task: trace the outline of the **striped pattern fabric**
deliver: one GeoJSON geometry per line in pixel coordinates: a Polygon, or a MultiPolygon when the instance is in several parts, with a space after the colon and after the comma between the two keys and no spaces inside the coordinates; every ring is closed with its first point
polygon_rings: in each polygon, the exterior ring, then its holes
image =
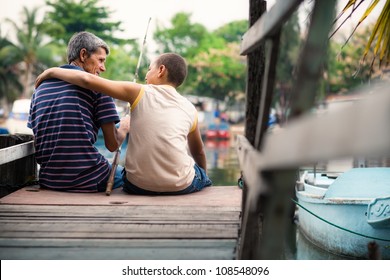
{"type": "MultiPolygon", "coordinates": [[[[110,170],[108,162],[98,151],[94,144],[97,139],[98,131],[102,124],[109,122],[119,122],[119,118],[112,98],[68,83],[57,79],[50,79],[43,82],[36,90],[32,97],[28,126],[33,130],[35,140],[36,160],[40,165],[39,182],[42,187],[57,190],[79,192],[96,192],[98,184],[108,178],[110,170]]],[[[64,68],[81,70],[81,68],[65,64],[64,68]]]]}

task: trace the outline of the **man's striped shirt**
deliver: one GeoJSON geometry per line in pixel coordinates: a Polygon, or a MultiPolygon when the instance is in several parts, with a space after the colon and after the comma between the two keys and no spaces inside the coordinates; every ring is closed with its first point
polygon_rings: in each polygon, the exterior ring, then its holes
{"type": "MultiPolygon", "coordinates": [[[[98,184],[108,178],[110,170],[108,162],[98,151],[94,144],[97,139],[98,131],[102,124],[110,122],[119,122],[119,118],[112,98],[108,96],[79,87],[57,79],[50,79],[43,82],[36,90],[32,97],[28,126],[33,130],[35,143],[36,159],[40,165],[39,178],[40,185],[47,188],[64,191],[85,192],[96,192],[98,184]]],[[[81,68],[65,64],[64,68],[81,70],[81,68]]]]}

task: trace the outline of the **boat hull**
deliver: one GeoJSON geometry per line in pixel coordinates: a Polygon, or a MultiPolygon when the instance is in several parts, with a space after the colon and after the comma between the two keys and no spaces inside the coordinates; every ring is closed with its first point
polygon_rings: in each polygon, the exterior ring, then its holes
{"type": "Polygon", "coordinates": [[[322,193],[312,191],[317,187],[309,185],[301,180],[297,185],[296,193],[298,205],[298,224],[300,232],[311,242],[321,248],[334,254],[346,257],[364,259],[369,258],[369,251],[368,247],[371,242],[375,242],[379,249],[380,255],[382,259],[390,259],[390,232],[389,219],[386,215],[390,214],[390,194],[387,198],[387,193],[380,193],[382,198],[363,197],[359,198],[355,197],[344,197],[340,195],[334,190],[326,190],[322,193]],[[377,219],[373,220],[370,216],[375,215],[377,219]],[[333,192],[336,195],[328,195],[333,192]]]}
{"type": "Polygon", "coordinates": [[[328,203],[321,203],[314,200],[309,201],[300,195],[297,195],[299,204],[310,211],[311,213],[302,208],[299,209],[299,229],[305,236],[309,240],[316,245],[332,253],[343,256],[368,259],[368,244],[375,241],[380,248],[380,252],[383,259],[390,259],[390,242],[382,241],[377,239],[390,239],[390,228],[374,228],[367,223],[367,211],[368,203],[345,203],[340,202],[328,203]],[[370,236],[364,237],[360,235],[370,236]],[[312,214],[313,212],[317,217],[312,214]]]}

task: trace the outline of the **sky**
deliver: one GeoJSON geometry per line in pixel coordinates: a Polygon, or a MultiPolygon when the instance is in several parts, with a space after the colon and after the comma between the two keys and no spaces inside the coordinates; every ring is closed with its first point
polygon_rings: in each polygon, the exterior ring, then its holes
{"type": "MultiPolygon", "coordinates": [[[[181,11],[193,13],[191,19],[193,23],[199,23],[205,26],[210,31],[232,21],[237,20],[248,19],[249,11],[249,0],[100,0],[101,5],[107,7],[113,11],[112,16],[112,21],[119,21],[123,22],[122,27],[125,31],[117,36],[123,38],[138,38],[142,42],[150,16],[151,20],[148,33],[152,34],[157,24],[168,27],[171,17],[181,11]]],[[[2,27],[4,18],[10,18],[15,21],[19,20],[22,7],[25,6],[29,8],[39,6],[44,6],[46,0],[0,0],[0,16],[1,30],[2,34],[6,34],[7,26],[2,27]]],[[[43,18],[44,9],[42,9],[41,15],[43,18]]]]}

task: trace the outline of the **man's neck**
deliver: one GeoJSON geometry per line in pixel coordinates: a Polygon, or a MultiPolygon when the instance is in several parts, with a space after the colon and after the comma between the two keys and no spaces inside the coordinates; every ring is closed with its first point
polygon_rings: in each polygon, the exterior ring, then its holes
{"type": "Polygon", "coordinates": [[[70,64],[70,65],[77,66],[81,68],[83,68],[82,64],[76,61],[72,61],[70,64]]]}

